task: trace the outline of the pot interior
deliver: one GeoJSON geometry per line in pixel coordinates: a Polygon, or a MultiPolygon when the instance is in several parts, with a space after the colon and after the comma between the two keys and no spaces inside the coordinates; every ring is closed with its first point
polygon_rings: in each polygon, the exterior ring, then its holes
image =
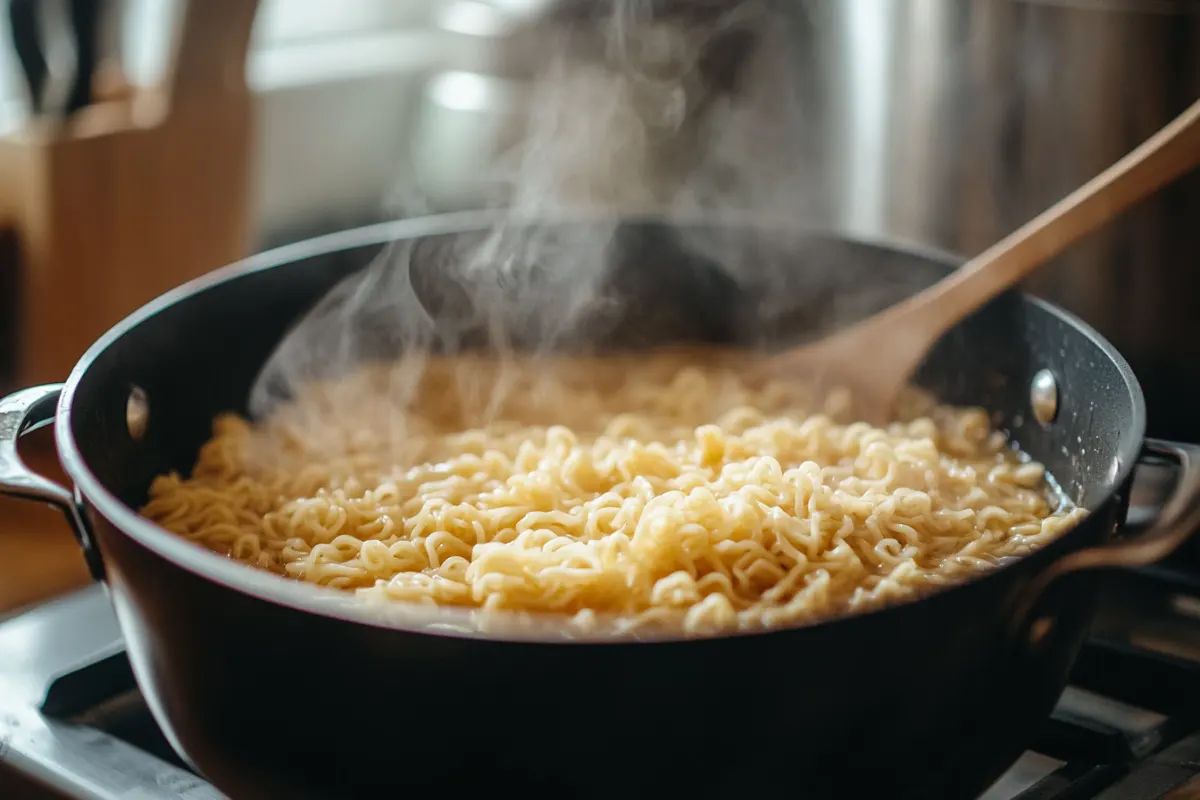
{"type": "MultiPolygon", "coordinates": [[[[109,491],[134,510],[144,503],[151,479],[172,469],[188,475],[199,447],[210,435],[212,419],[222,411],[248,412],[249,389],[289,329],[337,287],[344,293],[381,278],[372,261],[386,251],[388,264],[406,264],[419,307],[389,306],[386,313],[424,318],[434,337],[451,330],[456,347],[478,344],[479,332],[463,322],[462,305],[449,302],[439,308],[426,300],[458,253],[470,251],[484,239],[480,226],[424,235],[421,221],[410,221],[336,235],[257,258],[251,265],[226,270],[153,302],[110,332],[84,357],[69,387],[71,431],[85,465],[109,491]],[[144,393],[149,413],[143,436],[135,440],[127,423],[128,400],[135,388],[144,393]]],[[[556,346],[566,349],[635,349],[653,344],[712,343],[753,347],[781,347],[868,315],[936,281],[955,265],[948,257],[819,234],[727,227],[668,225],[650,221],[629,221],[603,231],[582,222],[538,225],[537,234],[566,244],[602,242],[603,279],[591,288],[605,299],[574,328],[557,330],[556,346]]],[[[1059,310],[1014,292],[1004,295],[955,328],[931,351],[916,380],[947,403],[985,406],[1028,454],[1046,465],[1072,500],[1092,509],[1114,491],[1136,460],[1144,427],[1141,393],[1124,360],[1091,330],[1059,310]],[[1049,426],[1037,422],[1030,409],[1030,382],[1043,369],[1051,370],[1057,381],[1058,416],[1049,426]]],[[[518,346],[533,344],[527,314],[507,332],[518,346]]],[[[370,355],[385,356],[393,338],[379,336],[370,355]]],[[[543,308],[551,312],[557,295],[549,290],[543,308]]]]}

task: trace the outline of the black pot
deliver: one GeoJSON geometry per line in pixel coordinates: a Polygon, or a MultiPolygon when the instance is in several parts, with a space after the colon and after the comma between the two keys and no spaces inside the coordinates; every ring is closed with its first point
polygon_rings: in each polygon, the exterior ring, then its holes
{"type": "MultiPolygon", "coordinates": [[[[948,402],[985,405],[1091,514],[1047,548],[958,587],[884,610],[797,629],[713,639],[573,642],[510,634],[488,636],[428,628],[436,613],[405,608],[383,618],[344,595],[249,569],[172,535],[137,515],[152,477],[170,469],[189,470],[217,412],[246,409],[249,387],[286,330],[320,298],[394,240],[433,242],[476,233],[489,218],[473,216],[377,225],[268,253],[180,288],[123,321],[89,350],[64,385],[27,389],[0,402],[0,492],[49,502],[67,512],[97,578],[107,583],[140,688],[173,746],[211,782],[236,799],[393,796],[403,791],[519,791],[531,796],[683,795],[724,797],[781,789],[802,797],[973,797],[1011,765],[1060,694],[1091,617],[1103,568],[1149,565],[1177,547],[1200,522],[1200,448],[1144,440],[1142,393],[1123,358],[1091,329],[1053,306],[1015,293],[1002,296],[943,338],[920,371],[919,382],[948,402]],[[1169,459],[1181,466],[1176,489],[1156,521],[1136,539],[1120,538],[1133,471],[1144,458],[1169,459]],[[51,420],[73,492],[30,473],[15,455],[19,434],[51,420]]],[[[657,328],[621,325],[629,344],[674,336],[660,322],[669,318],[685,337],[760,342],[817,324],[813,313],[869,274],[874,298],[857,310],[866,313],[946,274],[952,258],[819,236],[664,226],[631,221],[621,226],[610,253],[617,282],[633,281],[657,328]],[[764,293],[786,297],[787,284],[724,283],[711,260],[787,257],[813,304],[776,302],[765,315],[764,293]]]]}

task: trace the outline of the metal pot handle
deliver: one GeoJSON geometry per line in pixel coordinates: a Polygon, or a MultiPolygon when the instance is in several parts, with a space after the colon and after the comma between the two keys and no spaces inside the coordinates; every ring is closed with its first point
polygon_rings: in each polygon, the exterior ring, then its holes
{"type": "Polygon", "coordinates": [[[48,503],[66,513],[73,526],[76,522],[74,496],[70,490],[36,474],[22,461],[17,449],[17,442],[22,435],[52,422],[63,384],[52,384],[22,390],[0,400],[0,494],[48,503]]]}
{"type": "Polygon", "coordinates": [[[95,546],[91,531],[80,509],[73,491],[37,474],[24,463],[17,450],[17,443],[21,436],[53,422],[59,397],[63,388],[63,384],[52,384],[21,390],[0,400],[0,495],[43,502],[61,510],[81,547],[84,559],[93,578],[99,582],[105,579],[104,565],[95,546]]]}
{"type": "Polygon", "coordinates": [[[1200,445],[1180,443],[1154,439],[1146,439],[1138,463],[1159,459],[1176,463],[1179,469],[1175,486],[1155,519],[1138,536],[1066,554],[1037,576],[1021,596],[1015,620],[1018,626],[1015,633],[1034,645],[1050,631],[1054,621],[1034,619],[1035,607],[1054,583],[1066,576],[1096,569],[1137,569],[1159,563],[1181,547],[1200,527],[1200,445]]]}

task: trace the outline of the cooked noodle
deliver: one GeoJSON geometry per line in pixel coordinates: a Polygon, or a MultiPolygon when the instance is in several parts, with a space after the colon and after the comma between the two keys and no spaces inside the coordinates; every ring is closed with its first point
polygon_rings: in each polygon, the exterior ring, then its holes
{"type": "Polygon", "coordinates": [[[446,359],[425,363],[417,386],[408,368],[371,367],[338,381],[313,385],[264,424],[222,415],[188,479],[173,473],[156,479],[143,513],[166,528],[224,555],[291,578],[357,592],[365,599],[569,615],[578,625],[609,617],[627,629],[678,627],[691,634],[772,628],[894,603],[976,575],[1004,558],[1026,555],[1073,526],[1085,513],[1052,497],[1042,466],[1019,456],[981,410],[920,406],[886,429],[834,423],[833,412],[807,416],[803,394],[781,382],[749,387],[731,371],[659,359],[506,365],[446,359]]]}

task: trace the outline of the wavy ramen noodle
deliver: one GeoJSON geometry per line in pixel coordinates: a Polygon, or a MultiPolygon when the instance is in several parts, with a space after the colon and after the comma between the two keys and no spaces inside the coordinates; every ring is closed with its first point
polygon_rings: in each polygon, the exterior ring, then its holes
{"type": "Polygon", "coordinates": [[[356,592],[365,599],[566,615],[582,626],[614,618],[621,629],[680,628],[691,634],[774,628],[902,601],[979,574],[1004,558],[1025,556],[1075,525],[1085,512],[1054,498],[1043,468],[1018,454],[982,410],[940,407],[922,398],[887,429],[837,422],[836,407],[811,415],[802,390],[781,383],[747,386],[734,372],[659,359],[534,362],[504,365],[459,359],[366,368],[338,381],[313,384],[261,425],[228,414],[217,419],[190,478],[172,474],[156,478],[143,513],[169,530],[237,560],[294,579],[356,592]]]}

